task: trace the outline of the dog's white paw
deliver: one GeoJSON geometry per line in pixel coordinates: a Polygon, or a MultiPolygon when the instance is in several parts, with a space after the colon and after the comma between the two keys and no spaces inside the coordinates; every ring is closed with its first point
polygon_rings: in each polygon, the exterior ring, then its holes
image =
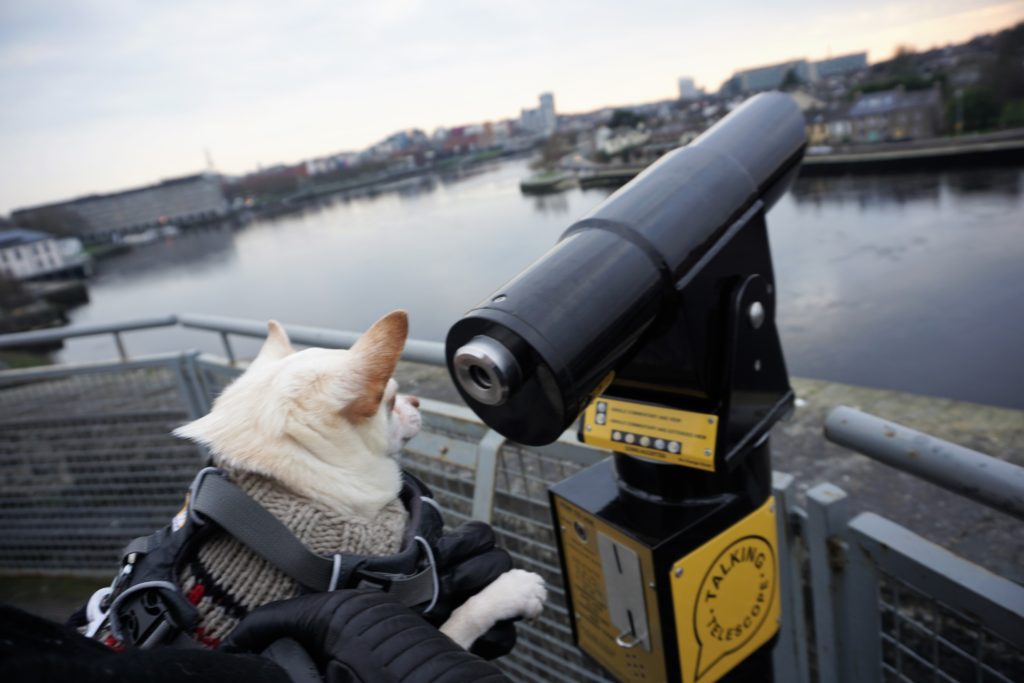
{"type": "Polygon", "coordinates": [[[512,569],[500,576],[478,595],[495,621],[522,617],[532,619],[540,615],[547,597],[547,593],[543,578],[538,574],[519,569],[512,569]]]}
{"type": "Polygon", "coordinates": [[[502,575],[455,610],[440,630],[465,649],[469,648],[473,642],[487,631],[496,623],[507,619],[524,618],[533,619],[540,616],[547,594],[543,578],[535,573],[517,569],[512,569],[502,575]]]}

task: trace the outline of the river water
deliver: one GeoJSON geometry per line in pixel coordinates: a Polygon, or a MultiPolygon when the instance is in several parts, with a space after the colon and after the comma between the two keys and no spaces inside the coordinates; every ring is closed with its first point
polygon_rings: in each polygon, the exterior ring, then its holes
{"type": "MultiPolygon", "coordinates": [[[[778,322],[790,374],[1019,408],[1024,405],[1024,169],[994,169],[924,174],[801,179],[767,216],[778,290],[778,322]]],[[[298,214],[256,222],[236,230],[226,228],[189,233],[102,261],[90,285],[91,303],[72,312],[74,324],[113,322],[173,313],[192,312],[358,331],[394,307],[410,311],[412,337],[441,341],[453,321],[543,253],[569,224],[601,202],[610,192],[574,190],[542,197],[521,196],[517,182],[529,172],[523,160],[486,166],[458,179],[425,178],[373,196],[336,198],[298,214]]],[[[132,355],[193,348],[222,353],[217,335],[174,328],[126,335],[132,355]]],[[[112,341],[108,337],[70,341],[59,357],[66,362],[110,358],[115,353],[112,341]]],[[[237,342],[240,355],[255,353],[256,342],[237,342]]]]}

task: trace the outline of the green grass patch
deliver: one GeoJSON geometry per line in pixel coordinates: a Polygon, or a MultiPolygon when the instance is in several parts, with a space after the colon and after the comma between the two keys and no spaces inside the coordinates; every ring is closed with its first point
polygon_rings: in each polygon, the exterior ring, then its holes
{"type": "Polygon", "coordinates": [[[42,366],[51,364],[48,356],[41,354],[20,351],[0,350],[0,369],[16,368],[26,368],[42,366]]]}

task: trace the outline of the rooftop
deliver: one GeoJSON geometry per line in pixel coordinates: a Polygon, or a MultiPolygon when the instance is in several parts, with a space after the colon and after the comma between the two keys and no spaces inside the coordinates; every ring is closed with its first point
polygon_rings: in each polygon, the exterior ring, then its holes
{"type": "Polygon", "coordinates": [[[204,172],[196,174],[168,179],[147,185],[108,193],[97,193],[81,196],[76,198],[16,209],[11,212],[12,216],[25,212],[71,204],[83,203],[115,197],[144,192],[159,188],[185,184],[206,180],[220,179],[220,174],[204,172]]]}
{"type": "Polygon", "coordinates": [[[855,117],[883,114],[904,109],[924,107],[940,104],[940,92],[934,88],[906,91],[900,88],[889,90],[862,94],[849,111],[849,117],[855,117]]]}
{"type": "Polygon", "coordinates": [[[13,228],[11,229],[0,229],[0,248],[15,246],[44,240],[53,238],[50,234],[34,230],[19,228],[13,228]]]}

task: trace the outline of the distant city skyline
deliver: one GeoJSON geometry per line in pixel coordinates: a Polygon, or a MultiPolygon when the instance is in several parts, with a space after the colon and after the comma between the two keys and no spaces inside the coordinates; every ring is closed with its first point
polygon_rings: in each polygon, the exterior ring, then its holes
{"type": "Polygon", "coordinates": [[[130,0],[6,2],[0,2],[0,87],[6,95],[0,118],[0,212],[91,193],[113,191],[205,169],[207,149],[219,171],[239,174],[265,166],[365,148],[397,130],[514,119],[543,92],[553,93],[559,113],[587,111],[607,106],[676,98],[680,76],[693,77],[696,86],[713,93],[737,70],[799,58],[816,59],[865,50],[871,63],[888,58],[899,44],[923,50],[1004,29],[1024,19],[1024,2],[985,2],[981,0],[867,0],[841,7],[802,0],[785,0],[767,5],[746,0],[727,7],[674,2],[631,4],[601,1],[536,4],[520,1],[427,3],[423,0],[339,3],[318,0],[229,2],[210,5],[193,0],[151,5],[130,0]]]}

